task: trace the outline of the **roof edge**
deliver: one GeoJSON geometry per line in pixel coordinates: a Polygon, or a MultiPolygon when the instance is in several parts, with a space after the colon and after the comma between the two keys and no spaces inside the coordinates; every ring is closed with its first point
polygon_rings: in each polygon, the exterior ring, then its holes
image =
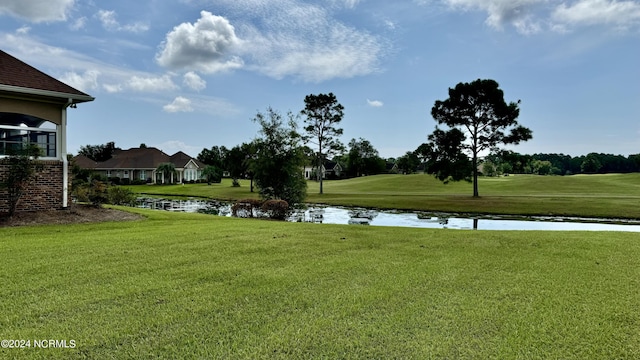
{"type": "Polygon", "coordinates": [[[47,90],[28,88],[10,85],[0,84],[0,91],[5,91],[30,95],[44,96],[65,99],[71,99],[73,104],[85,102],[89,102],[95,100],[93,96],[58,92],[47,90]]]}

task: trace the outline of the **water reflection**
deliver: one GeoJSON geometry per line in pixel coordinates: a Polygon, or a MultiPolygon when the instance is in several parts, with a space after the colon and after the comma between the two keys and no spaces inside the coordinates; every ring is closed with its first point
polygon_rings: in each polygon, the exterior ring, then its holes
{"type": "MultiPolygon", "coordinates": [[[[617,220],[603,221],[598,219],[535,217],[523,219],[517,219],[502,217],[466,217],[453,214],[418,212],[406,212],[368,209],[362,208],[350,208],[310,205],[307,209],[293,212],[288,220],[294,222],[308,222],[326,224],[340,224],[426,228],[455,229],[498,230],[573,230],[596,231],[623,231],[640,232],[640,221],[631,221],[617,220]]],[[[231,205],[225,202],[206,200],[189,199],[185,200],[172,200],[145,198],[139,198],[137,207],[169,211],[199,212],[223,216],[231,216],[231,205]]]]}

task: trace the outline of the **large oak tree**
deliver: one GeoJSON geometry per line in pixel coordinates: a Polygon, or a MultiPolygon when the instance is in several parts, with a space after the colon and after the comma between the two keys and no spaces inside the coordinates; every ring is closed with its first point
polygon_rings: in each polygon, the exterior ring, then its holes
{"type": "MultiPolygon", "coordinates": [[[[504,99],[504,94],[496,81],[479,79],[469,83],[459,83],[453,88],[449,88],[449,98],[443,101],[437,100],[431,111],[431,115],[438,124],[447,126],[450,130],[444,131],[437,128],[430,138],[430,144],[434,154],[445,152],[455,154],[462,152],[471,155],[471,174],[473,178],[473,197],[479,197],[477,178],[478,174],[478,157],[482,151],[497,149],[500,145],[517,144],[532,138],[532,130],[518,124],[519,108],[520,101],[507,103],[504,99]],[[448,136],[446,132],[456,132],[455,136],[448,136]],[[465,137],[460,139],[460,133],[465,137]]],[[[457,166],[439,167],[438,178],[443,179],[462,180],[469,173],[464,169],[460,170],[457,166]]],[[[460,166],[468,167],[465,161],[459,161],[460,166]]],[[[429,173],[435,173],[428,169],[429,173]]]]}

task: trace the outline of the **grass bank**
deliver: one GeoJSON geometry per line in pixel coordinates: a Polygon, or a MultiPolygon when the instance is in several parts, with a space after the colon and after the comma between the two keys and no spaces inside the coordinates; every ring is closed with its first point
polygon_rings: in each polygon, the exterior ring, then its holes
{"type": "MultiPolygon", "coordinates": [[[[609,174],[603,175],[548,176],[520,175],[495,178],[479,178],[480,198],[472,198],[472,185],[464,182],[445,184],[428,175],[382,175],[335,181],[324,181],[324,195],[319,195],[318,183],[313,181],[308,182],[308,201],[314,203],[394,209],[476,213],[570,216],[622,218],[640,218],[640,174],[609,174]]],[[[222,183],[209,186],[205,184],[166,186],[143,185],[130,187],[136,192],[167,196],[195,196],[226,200],[233,200],[258,196],[250,192],[249,181],[242,181],[240,188],[233,188],[229,179],[224,179],[222,183]]]]}
{"type": "Polygon", "coordinates": [[[0,228],[0,251],[4,257],[0,271],[0,339],[74,339],[75,349],[0,349],[1,358],[51,359],[96,358],[226,358],[230,359],[293,358],[540,358],[587,359],[640,358],[640,245],[636,234],[595,232],[519,232],[457,231],[286,223],[136,210],[149,219],[134,222],[0,228]]]}

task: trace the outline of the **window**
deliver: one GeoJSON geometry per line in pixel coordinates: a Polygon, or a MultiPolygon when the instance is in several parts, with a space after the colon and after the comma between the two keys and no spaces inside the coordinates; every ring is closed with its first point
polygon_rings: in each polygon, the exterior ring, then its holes
{"type": "Polygon", "coordinates": [[[0,112],[0,156],[4,155],[8,155],[33,143],[42,149],[41,157],[57,157],[56,144],[57,126],[49,121],[39,118],[23,114],[0,112]]]}
{"type": "Polygon", "coordinates": [[[142,180],[146,180],[146,171],[144,170],[140,170],[140,171],[139,175],[140,173],[139,179],[142,180]]]}

